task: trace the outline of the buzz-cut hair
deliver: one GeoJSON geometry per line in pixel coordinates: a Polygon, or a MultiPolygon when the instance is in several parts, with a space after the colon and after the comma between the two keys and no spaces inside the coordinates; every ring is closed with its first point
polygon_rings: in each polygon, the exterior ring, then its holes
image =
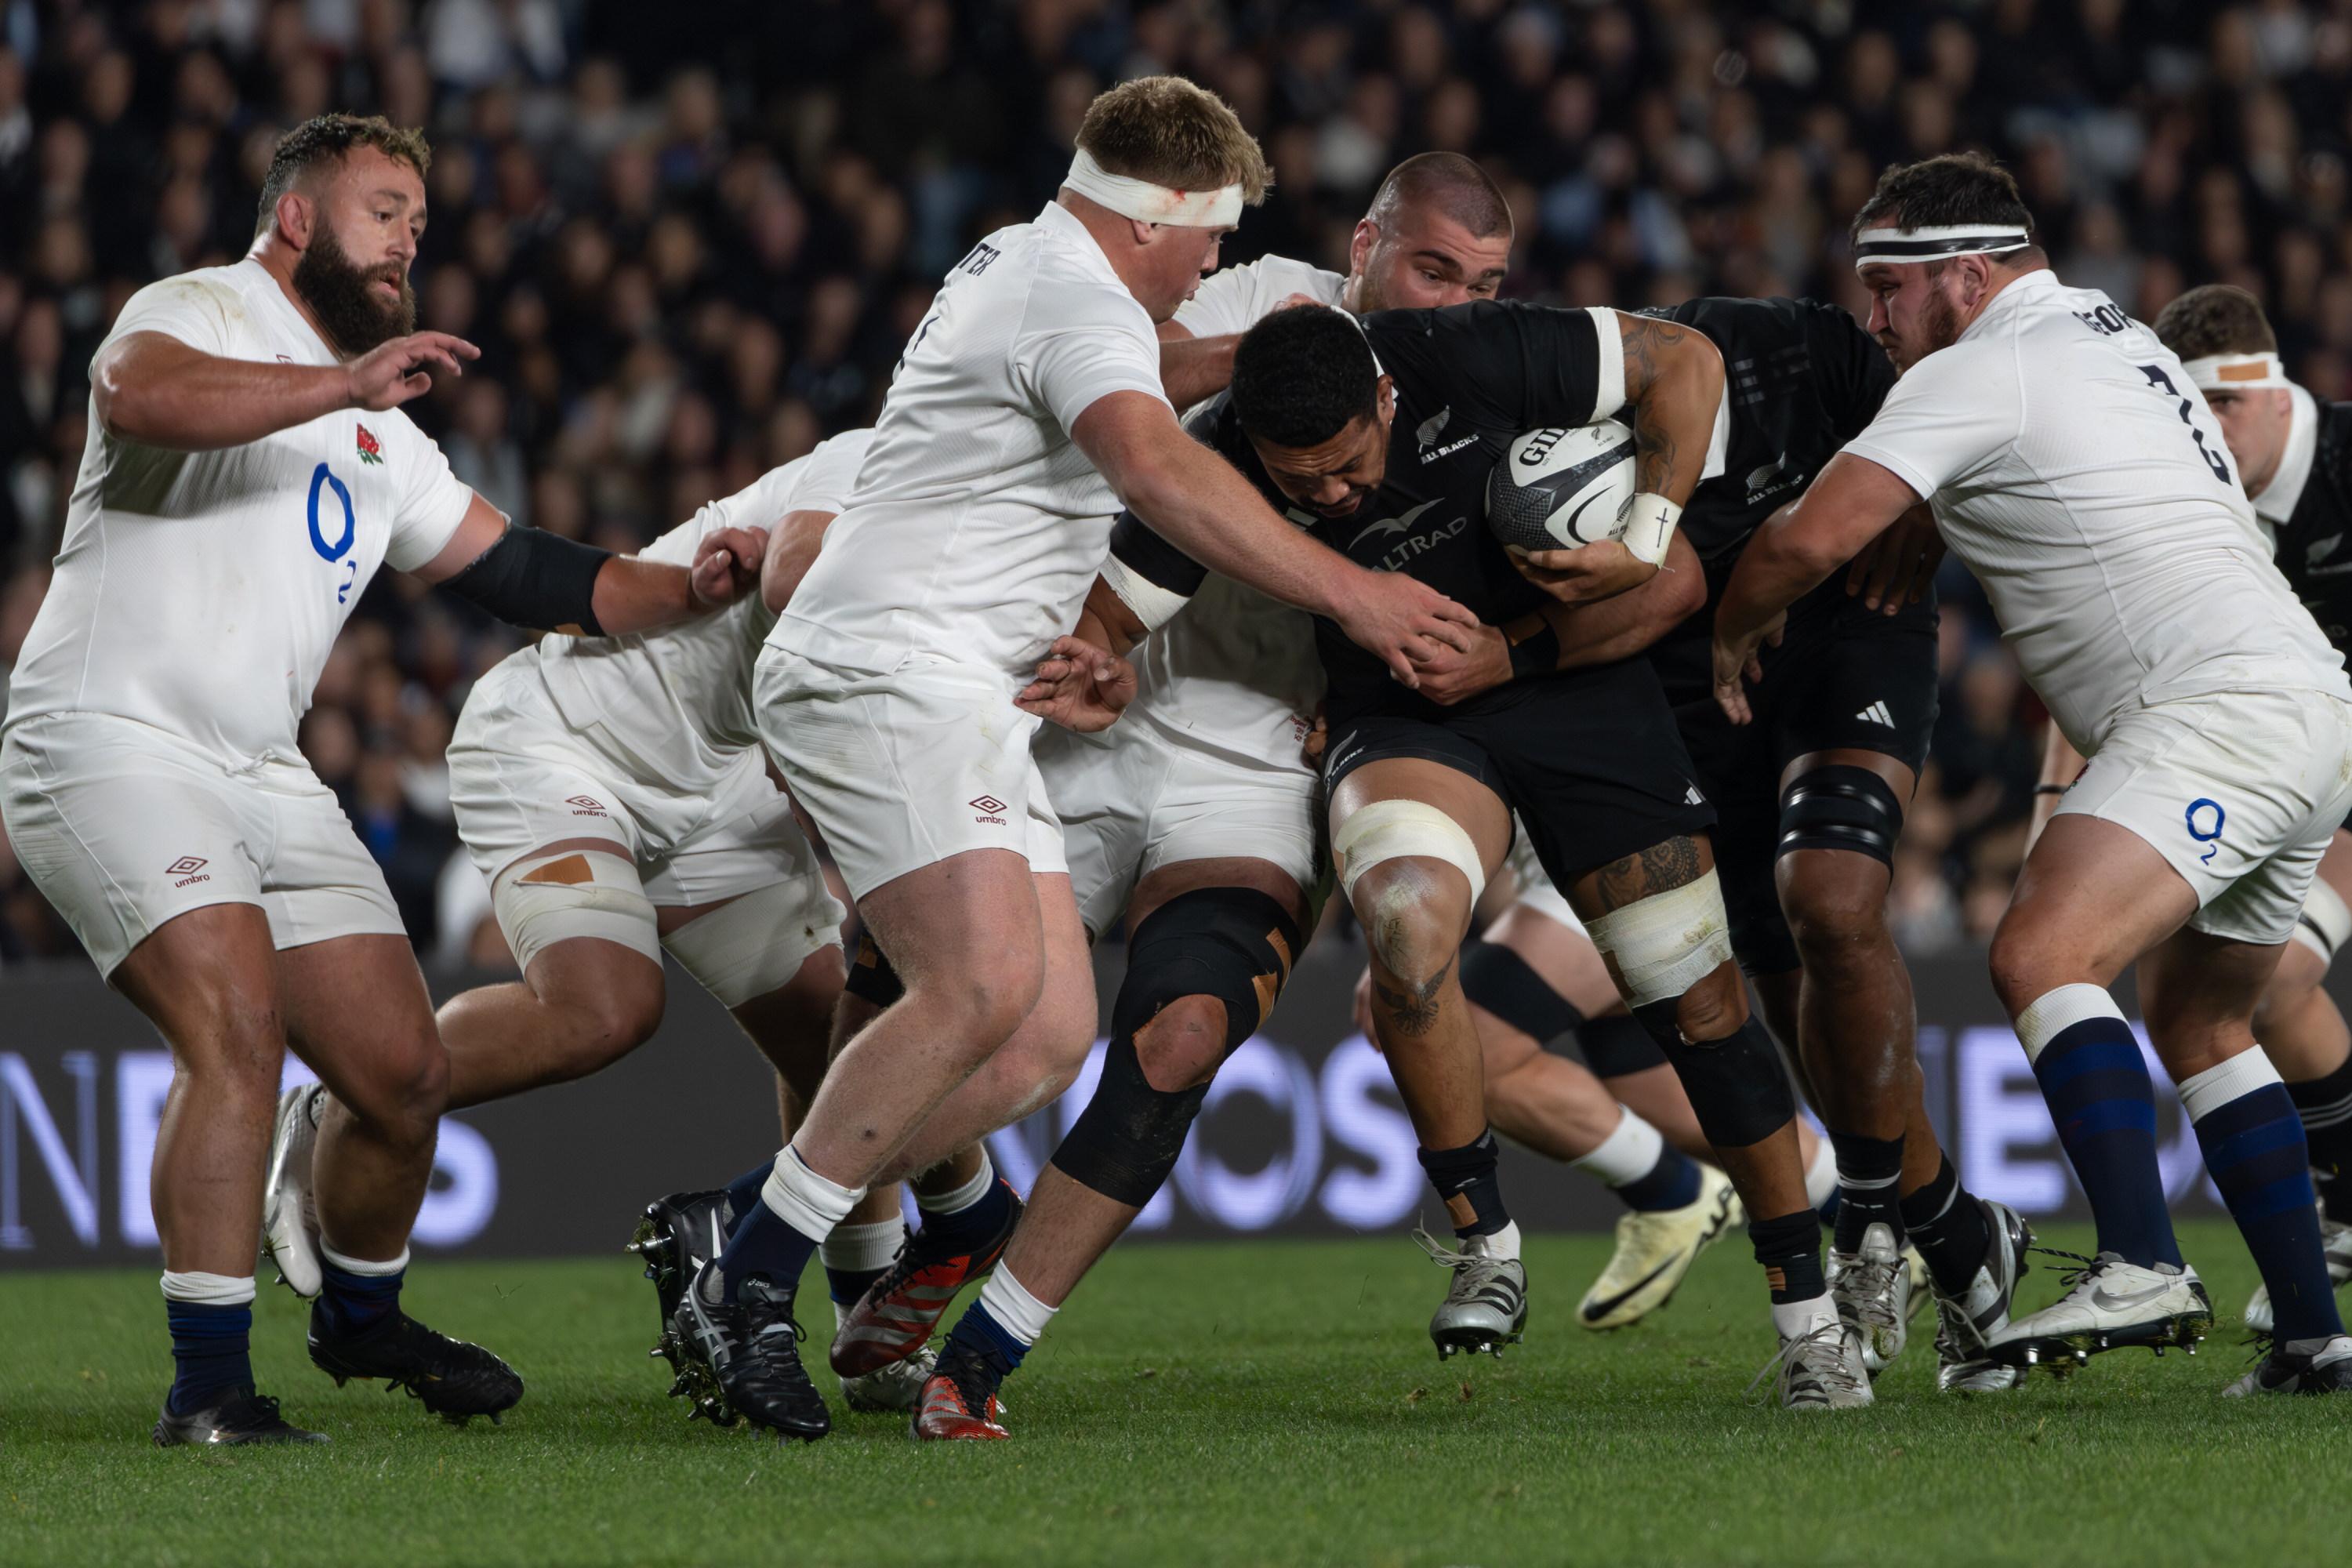
{"type": "MultiPolygon", "coordinates": [[[[1979,152],[1942,154],[1911,163],[1890,166],[1881,176],[1872,196],[1854,216],[1850,231],[1857,235],[1865,228],[1894,226],[1905,228],[1948,227],[1976,225],[2022,227],[2031,236],[2035,225],[2014,177],[1992,159],[1979,152]]],[[[2001,265],[2041,264],[2048,258],[2037,245],[1993,257],[2001,265]]]]}
{"type": "Polygon", "coordinates": [[[311,169],[329,163],[340,163],[355,148],[373,147],[394,159],[410,163],[421,179],[428,173],[432,152],[421,129],[402,129],[381,115],[362,117],[337,112],[316,116],[289,131],[277,141],[259,196],[257,233],[265,232],[274,224],[277,201],[311,169]]]}
{"type": "Polygon", "coordinates": [[[2244,289],[2224,284],[2210,284],[2189,289],[2169,302],[2158,316],[2153,327],[2160,341],[2183,362],[2220,354],[2251,354],[2277,352],[2277,338],[2257,299],[2244,289]]]}
{"type": "Polygon", "coordinates": [[[1230,387],[1233,410],[1245,435],[1276,447],[1293,449],[1313,447],[1333,438],[1360,417],[1377,416],[1379,366],[1362,331],[1351,317],[1335,308],[1300,306],[1272,311],[1249,329],[1235,348],[1230,387]]]}
{"type": "Polygon", "coordinates": [[[1475,161],[1459,153],[1430,151],[1407,159],[1388,173],[1365,214],[1376,225],[1382,224],[1402,206],[1429,207],[1460,226],[1475,238],[1514,235],[1514,222],[1507,200],[1495,180],[1475,161]]]}
{"type": "Polygon", "coordinates": [[[1181,77],[1154,75],[1126,81],[1098,95],[1087,108],[1075,141],[1106,172],[1178,190],[1203,191],[1239,184],[1245,205],[1260,205],[1273,182],[1273,173],[1258,143],[1223,99],[1181,77]]]}

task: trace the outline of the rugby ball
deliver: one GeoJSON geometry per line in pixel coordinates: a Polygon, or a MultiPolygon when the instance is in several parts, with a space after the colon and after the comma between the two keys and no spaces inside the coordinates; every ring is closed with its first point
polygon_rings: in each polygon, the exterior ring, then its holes
{"type": "Polygon", "coordinates": [[[1517,437],[1489,476],[1486,499],[1489,527],[1504,545],[1528,551],[1570,548],[1622,535],[1635,492],[1635,441],[1630,427],[1612,418],[1580,427],[1537,429],[1517,437]]]}

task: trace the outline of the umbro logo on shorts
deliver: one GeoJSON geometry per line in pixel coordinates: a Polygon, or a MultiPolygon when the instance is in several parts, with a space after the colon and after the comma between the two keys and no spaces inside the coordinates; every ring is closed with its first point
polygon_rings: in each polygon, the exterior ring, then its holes
{"type": "Polygon", "coordinates": [[[1005,826],[1003,817],[999,815],[1006,809],[1006,804],[991,795],[983,795],[971,800],[968,803],[981,814],[974,820],[1005,826]]]}
{"type": "Polygon", "coordinates": [[[210,879],[208,875],[200,873],[209,861],[204,858],[189,856],[180,858],[166,868],[165,875],[177,879],[173,884],[176,887],[184,887],[210,879]]]}
{"type": "Polygon", "coordinates": [[[566,804],[575,807],[573,815],[604,816],[609,815],[603,804],[592,797],[583,795],[567,798],[566,804]]]}
{"type": "Polygon", "coordinates": [[[1881,724],[1890,728],[1895,726],[1885,701],[1873,701],[1865,710],[1857,712],[1854,716],[1859,721],[1881,724]]]}

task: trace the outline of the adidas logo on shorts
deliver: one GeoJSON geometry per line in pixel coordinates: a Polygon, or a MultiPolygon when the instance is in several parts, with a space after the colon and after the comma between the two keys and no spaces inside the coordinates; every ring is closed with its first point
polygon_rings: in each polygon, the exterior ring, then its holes
{"type": "Polygon", "coordinates": [[[1895,727],[1891,713],[1883,700],[1874,702],[1854,716],[1859,721],[1881,724],[1890,728],[1895,727]]]}

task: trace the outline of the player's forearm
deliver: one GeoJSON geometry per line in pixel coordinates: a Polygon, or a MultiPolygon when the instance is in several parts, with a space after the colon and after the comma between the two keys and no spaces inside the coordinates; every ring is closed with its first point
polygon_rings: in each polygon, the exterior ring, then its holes
{"type": "Polygon", "coordinates": [[[1360,569],[1277,514],[1230,463],[1185,438],[1171,426],[1177,449],[1151,454],[1115,479],[1129,507],[1158,533],[1208,569],[1255,589],[1276,601],[1319,616],[1333,616],[1360,569]]]}
{"type": "Polygon", "coordinates": [[[596,621],[604,635],[616,637],[656,629],[708,612],[712,606],[701,603],[694,594],[688,568],[630,556],[612,556],[604,562],[594,581],[593,601],[596,621]]]}
{"type": "Polygon", "coordinates": [[[234,360],[204,353],[157,333],[133,333],[109,348],[93,365],[93,398],[101,425],[110,435],[144,446],[179,451],[217,450],[244,445],[355,405],[349,374],[342,366],[317,367],[234,360]]]}
{"type": "Polygon", "coordinates": [[[781,614],[813,565],[835,512],[800,510],[787,514],[772,529],[761,574],[761,594],[769,612],[781,614]]]}
{"type": "Polygon", "coordinates": [[[1214,395],[1230,384],[1234,350],[1240,340],[1237,334],[1207,338],[1163,337],[1160,352],[1163,388],[1171,405],[1181,410],[1214,395]]]}
{"type": "MultiPolygon", "coordinates": [[[[1671,542],[1665,565],[1647,581],[1624,594],[1590,604],[1549,603],[1526,620],[1540,620],[1557,641],[1554,668],[1563,669],[1612,662],[1639,655],[1705,605],[1705,575],[1691,547],[1677,535],[1671,542]]],[[[1523,640],[1515,623],[1505,628],[1516,646],[1523,640]]]]}

